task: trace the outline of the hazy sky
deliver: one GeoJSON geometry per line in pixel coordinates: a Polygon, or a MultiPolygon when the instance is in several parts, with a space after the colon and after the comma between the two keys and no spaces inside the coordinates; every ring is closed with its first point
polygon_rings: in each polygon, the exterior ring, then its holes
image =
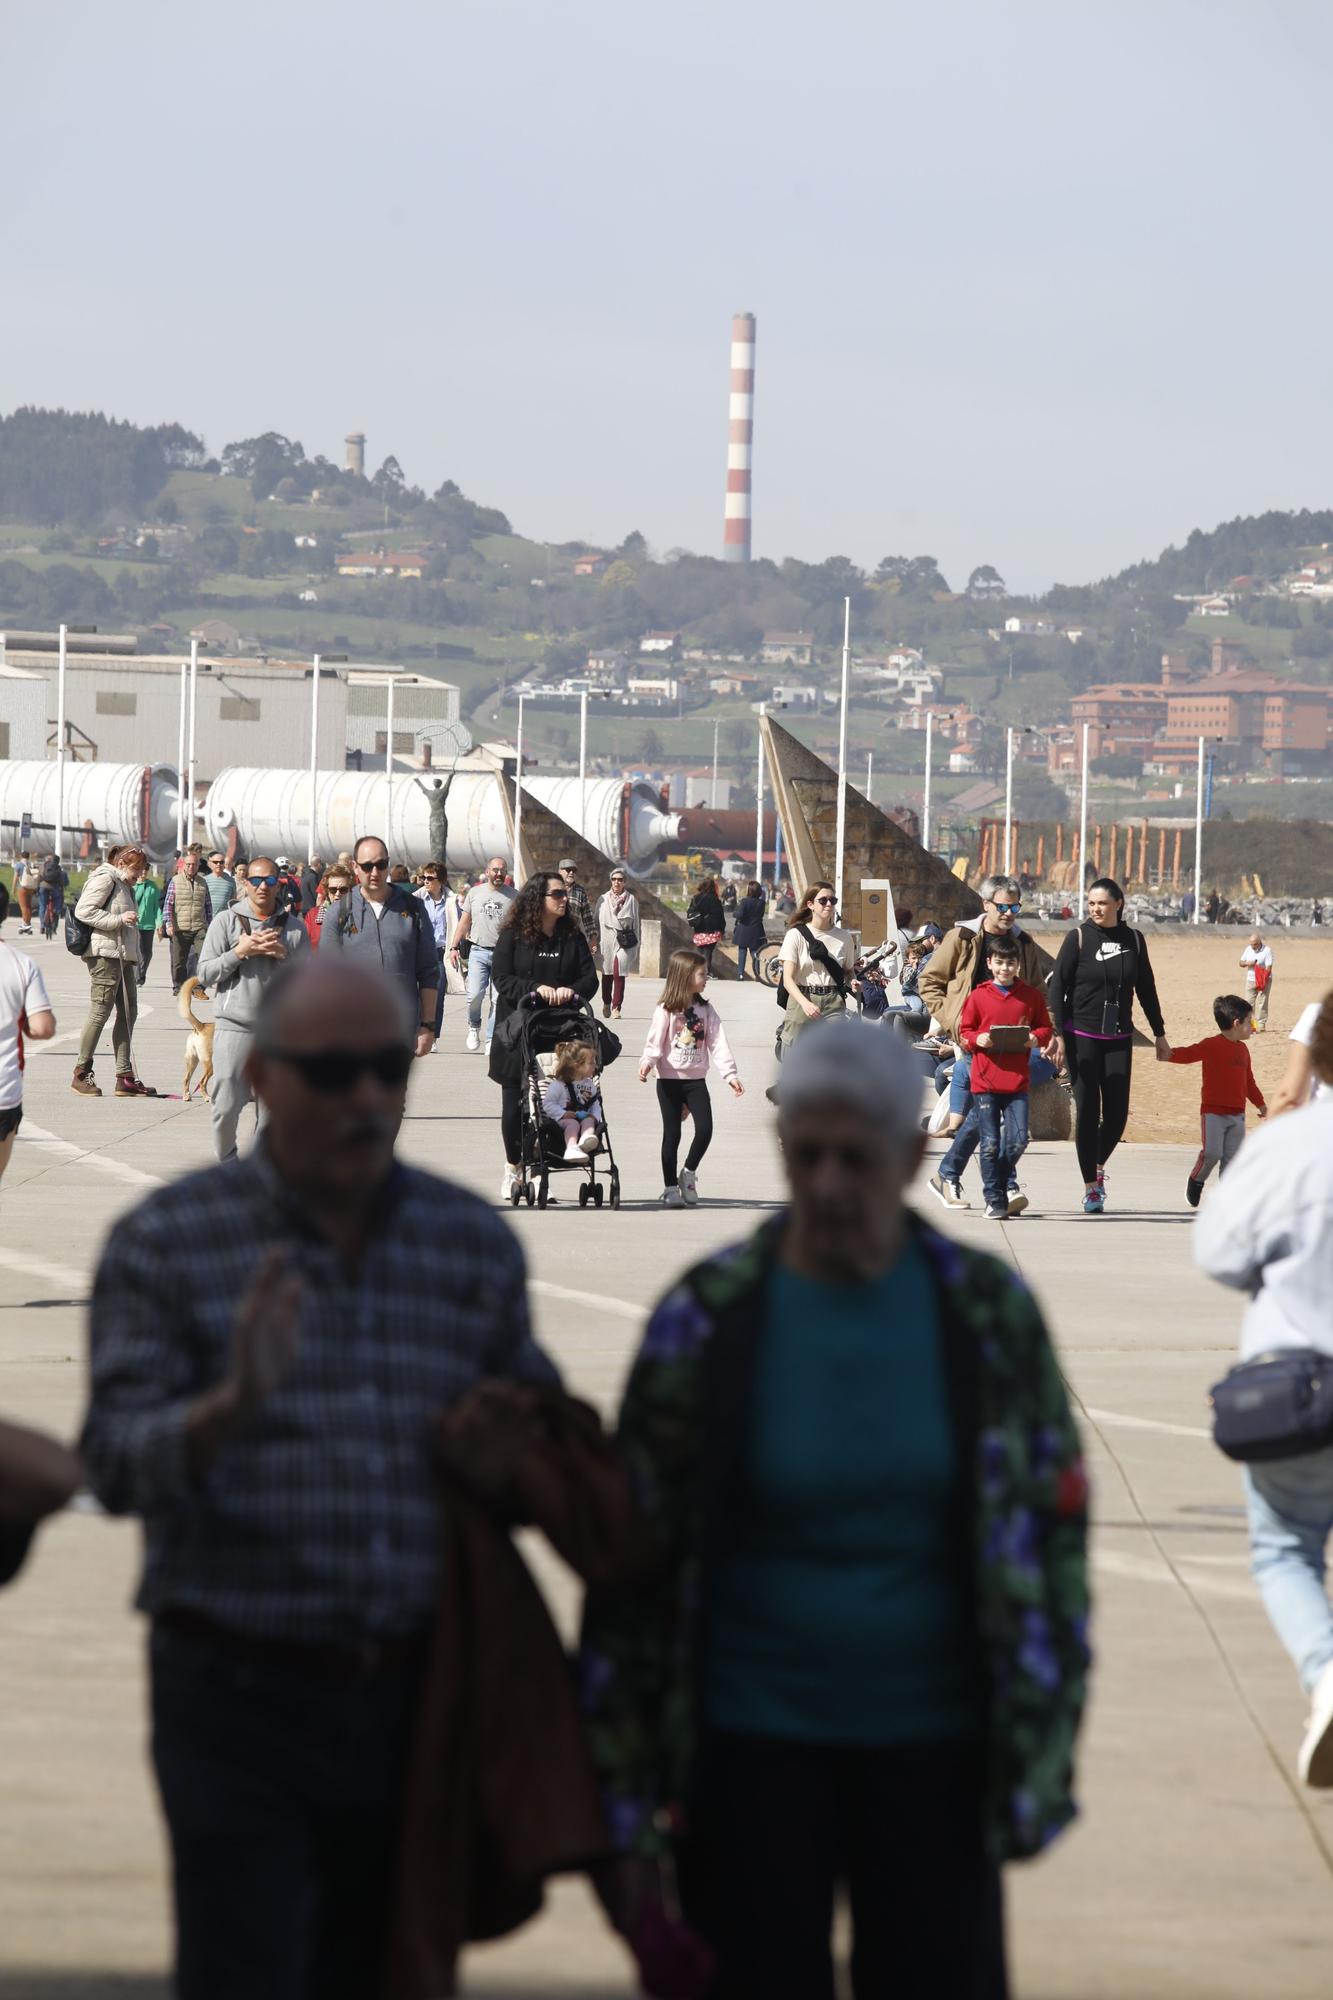
{"type": "Polygon", "coordinates": [[[372,465],[390,450],[428,490],[447,475],[539,537],[612,541],[638,526],[656,547],[721,552],[730,314],[757,312],[755,554],[934,555],[952,582],[989,560],[1018,588],[1098,576],[1235,513],[1333,503],[1328,352],[1333,286],[1325,241],[1333,79],[1333,16],[1323,0],[827,1],[425,1],[231,0],[225,7],[10,0],[5,8],[4,196],[0,233],[0,405],[67,405],[199,429],[211,447],[273,427],[341,460],[344,432],[364,428],[372,465]]]}

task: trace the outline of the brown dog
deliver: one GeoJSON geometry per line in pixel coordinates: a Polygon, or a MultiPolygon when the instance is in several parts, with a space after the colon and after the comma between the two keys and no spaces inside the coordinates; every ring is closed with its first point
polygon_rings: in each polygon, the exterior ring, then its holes
{"type": "Polygon", "coordinates": [[[184,982],[178,997],[178,1008],[181,1015],[190,1025],[186,1041],[182,1095],[187,1102],[192,1097],[191,1080],[197,1067],[203,1071],[197,1088],[200,1095],[208,1098],[208,1086],[213,1074],[214,1023],[202,1021],[193,1013],[192,998],[194,992],[201,989],[197,978],[191,977],[184,982]]]}

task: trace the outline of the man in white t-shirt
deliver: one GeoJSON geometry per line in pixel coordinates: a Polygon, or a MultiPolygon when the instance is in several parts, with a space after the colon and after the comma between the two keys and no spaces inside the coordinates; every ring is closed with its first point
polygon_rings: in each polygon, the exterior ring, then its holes
{"type": "Polygon", "coordinates": [[[1271,948],[1266,945],[1260,934],[1254,933],[1239,960],[1240,966],[1245,969],[1247,994],[1253,995],[1253,1016],[1256,1033],[1262,1033],[1266,1030],[1273,973],[1274,958],[1271,948]]]}
{"type": "Polygon", "coordinates": [[[25,1040],[50,1040],[57,1026],[42,976],[35,963],[21,950],[0,942],[0,1179],[7,1168],[22,1115],[25,1040]]]}
{"type": "Polygon", "coordinates": [[[491,990],[491,970],[495,946],[516,892],[506,884],[506,864],[499,856],[489,860],[484,880],[469,889],[463,901],[462,912],[452,940],[450,959],[457,967],[462,943],[468,943],[467,971],[468,1020],[466,1046],[469,1053],[480,1051],[482,1019],[487,993],[491,991],[490,1012],[487,1021],[486,1045],[488,1052],[494,1028],[494,994],[491,990]]]}

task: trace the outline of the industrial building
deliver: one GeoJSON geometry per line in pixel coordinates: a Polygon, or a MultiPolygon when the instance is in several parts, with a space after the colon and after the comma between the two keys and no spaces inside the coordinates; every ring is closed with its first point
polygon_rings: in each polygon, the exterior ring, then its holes
{"type": "MultiPolygon", "coordinates": [[[[131,635],[76,635],[69,640],[66,674],[66,737],[69,758],[76,762],[131,763],[176,761],[179,743],[182,656],[140,654],[131,635]]],[[[309,767],[311,752],[311,661],[200,657],[198,675],[195,755],[197,783],[205,786],[222,769],[238,766],[309,767]]],[[[385,753],[388,677],[395,679],[394,749],[405,758],[422,759],[432,725],[458,720],[458,690],[454,686],[386,665],[321,669],[317,763],[327,771],[385,753]]],[[[0,636],[0,690],[8,687],[15,673],[44,688],[45,715],[39,743],[3,754],[41,757],[53,753],[56,727],[57,642],[54,635],[13,632],[0,636]]],[[[18,727],[20,697],[0,692],[0,721],[18,727]]],[[[440,749],[453,756],[453,739],[448,736],[440,749]]]]}

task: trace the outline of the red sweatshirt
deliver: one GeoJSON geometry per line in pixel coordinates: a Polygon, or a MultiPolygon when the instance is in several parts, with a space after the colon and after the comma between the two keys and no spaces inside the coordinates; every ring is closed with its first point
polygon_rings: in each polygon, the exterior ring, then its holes
{"type": "Polygon", "coordinates": [[[1253,1076],[1250,1053],[1245,1041],[1234,1041],[1219,1033],[1197,1043],[1173,1049],[1170,1061],[1181,1064],[1202,1063],[1201,1112],[1214,1115],[1243,1115],[1247,1099],[1259,1109],[1266,1109],[1265,1100],[1253,1076]]]}
{"type": "Polygon", "coordinates": [[[976,1036],[996,1025],[1027,1025],[1039,1046],[1045,1046],[1052,1038],[1052,1028],[1043,993],[1036,987],[1018,980],[1006,991],[989,981],[975,987],[964,1003],[959,1020],[958,1040],[973,1056],[971,1083],[972,1092],[1025,1093],[1029,1086],[1029,1052],[978,1049],[976,1036]]]}

